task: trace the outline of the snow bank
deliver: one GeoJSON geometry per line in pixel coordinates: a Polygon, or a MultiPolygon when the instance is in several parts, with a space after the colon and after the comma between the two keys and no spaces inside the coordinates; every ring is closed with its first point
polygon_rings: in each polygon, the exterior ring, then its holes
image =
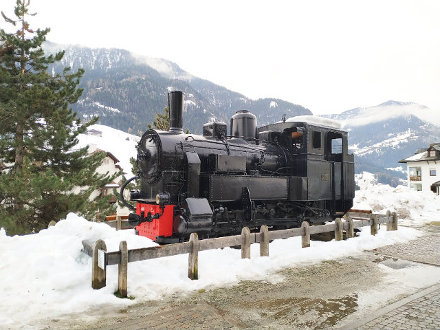
{"type": "Polygon", "coordinates": [[[435,221],[440,221],[440,196],[430,192],[424,192],[412,190],[406,186],[398,186],[394,188],[388,185],[378,184],[372,173],[364,172],[356,176],[357,185],[361,188],[356,193],[353,209],[364,209],[371,210],[376,213],[385,213],[388,209],[392,212],[397,212],[400,224],[414,226],[418,226],[435,221]]]}
{"type": "Polygon", "coordinates": [[[376,237],[371,237],[367,229],[359,237],[341,242],[311,242],[311,248],[301,249],[301,237],[273,241],[270,246],[270,257],[259,257],[259,245],[252,245],[251,252],[252,260],[242,260],[240,250],[227,248],[222,250],[204,251],[199,254],[199,281],[192,281],[187,278],[187,255],[182,255],[140,262],[130,263],[128,269],[128,296],[135,296],[134,300],[115,298],[114,293],[117,289],[117,266],[109,266],[107,272],[107,287],[100,290],[91,290],[91,258],[82,253],[82,240],[87,239],[91,240],[104,239],[110,252],[118,249],[120,241],[126,240],[129,249],[156,245],[151,240],[135,235],[133,230],[116,231],[105,224],[89,222],[73,214],[69,214],[66,219],[59,222],[55,226],[32,235],[8,237],[4,230],[0,231],[0,291],[2,295],[0,302],[0,324],[6,327],[28,327],[37,322],[44,323],[67,314],[78,313],[110,306],[119,307],[151,299],[161,299],[164,295],[175,294],[182,294],[198,289],[208,289],[213,287],[237,283],[241,280],[267,279],[274,281],[283,279],[272,275],[279,269],[358,254],[365,250],[412,239],[418,235],[418,230],[401,227],[397,232],[386,232],[383,228],[376,237]]]}
{"type": "MultiPolygon", "coordinates": [[[[90,308],[106,304],[124,305],[128,302],[117,298],[113,295],[114,289],[111,285],[99,291],[91,289],[91,258],[82,253],[82,240],[86,239],[95,240],[100,238],[105,240],[109,250],[117,250],[121,240],[128,240],[128,248],[144,247],[156,245],[151,241],[135,235],[133,230],[117,232],[106,224],[90,222],[73,214],[69,214],[66,220],[59,221],[56,225],[37,234],[11,237],[7,236],[4,230],[0,230],[0,291],[2,295],[0,302],[0,325],[7,327],[29,326],[33,320],[60,315],[68,313],[85,311],[90,308]]],[[[109,280],[115,282],[114,278],[109,280]]]]}

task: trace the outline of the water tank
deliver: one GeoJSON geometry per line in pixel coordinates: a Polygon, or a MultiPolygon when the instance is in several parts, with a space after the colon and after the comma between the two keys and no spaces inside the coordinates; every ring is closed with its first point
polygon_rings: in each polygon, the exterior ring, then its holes
{"type": "Polygon", "coordinates": [[[239,110],[231,117],[230,134],[233,137],[240,137],[246,139],[255,139],[256,135],[257,123],[256,116],[247,110],[239,110]]]}

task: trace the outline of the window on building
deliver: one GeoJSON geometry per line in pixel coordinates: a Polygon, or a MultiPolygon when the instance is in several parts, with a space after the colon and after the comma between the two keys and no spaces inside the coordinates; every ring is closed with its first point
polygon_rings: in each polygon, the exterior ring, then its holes
{"type": "Polygon", "coordinates": [[[427,156],[431,157],[435,157],[436,155],[436,151],[434,150],[430,150],[429,153],[429,155],[427,156]]]}
{"type": "Polygon", "coordinates": [[[321,147],[321,132],[315,131],[313,131],[312,140],[313,148],[318,149],[322,148],[321,147]]]}
{"type": "Polygon", "coordinates": [[[436,176],[436,169],[430,169],[430,176],[436,176]]]}
{"type": "Polygon", "coordinates": [[[422,185],[420,184],[411,183],[410,188],[415,190],[418,191],[422,191],[422,185]]]}
{"type": "Polygon", "coordinates": [[[409,170],[410,181],[421,181],[422,174],[421,169],[421,167],[410,167],[409,170]]]}

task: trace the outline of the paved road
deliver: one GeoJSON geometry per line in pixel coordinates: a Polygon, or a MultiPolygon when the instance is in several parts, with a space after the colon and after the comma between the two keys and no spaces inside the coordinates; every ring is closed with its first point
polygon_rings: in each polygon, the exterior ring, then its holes
{"type": "MultiPolygon", "coordinates": [[[[390,305],[378,312],[378,315],[348,325],[343,329],[440,329],[440,284],[435,285],[420,291],[390,305]]],[[[437,229],[430,227],[432,233],[407,243],[397,244],[391,246],[387,246],[373,250],[377,253],[397,258],[436,266],[440,266],[440,236],[437,229]]]]}
{"type": "Polygon", "coordinates": [[[406,298],[390,306],[383,310],[380,316],[368,321],[359,327],[353,326],[349,328],[362,329],[435,329],[440,329],[440,285],[435,285],[435,286],[428,288],[406,298]]]}

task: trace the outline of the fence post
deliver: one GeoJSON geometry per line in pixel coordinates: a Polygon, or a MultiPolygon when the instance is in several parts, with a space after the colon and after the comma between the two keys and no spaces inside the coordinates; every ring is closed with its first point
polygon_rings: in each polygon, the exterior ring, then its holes
{"type": "Polygon", "coordinates": [[[308,222],[307,221],[303,221],[301,227],[303,229],[302,236],[302,248],[305,248],[310,247],[310,226],[308,222]]]}
{"type": "Polygon", "coordinates": [[[98,289],[102,288],[106,286],[106,267],[105,254],[107,250],[105,242],[102,240],[96,240],[93,250],[92,265],[92,289],[98,289]]]}
{"type": "Polygon", "coordinates": [[[121,224],[121,217],[122,216],[118,215],[116,217],[116,229],[117,231],[121,230],[122,225],[121,224]]]}
{"type": "Polygon", "coordinates": [[[260,229],[260,256],[269,256],[269,239],[268,226],[266,225],[262,225],[260,229]]]}
{"type": "Polygon", "coordinates": [[[349,238],[353,238],[354,236],[354,224],[353,220],[350,215],[347,214],[343,217],[345,217],[347,225],[348,225],[346,232],[346,237],[349,238]]]}
{"type": "Polygon", "coordinates": [[[118,265],[118,292],[120,296],[120,297],[125,298],[127,297],[127,282],[128,260],[128,255],[127,242],[125,241],[121,241],[119,246],[120,256],[120,261],[118,265]]]}
{"type": "Polygon", "coordinates": [[[392,230],[398,230],[398,221],[397,214],[398,213],[394,212],[392,214],[392,230]]]}
{"type": "Polygon", "coordinates": [[[243,227],[241,234],[242,238],[241,243],[241,258],[244,259],[246,259],[244,258],[250,259],[250,229],[247,227],[243,227]]]}
{"type": "Polygon", "coordinates": [[[391,213],[388,209],[386,213],[387,221],[386,225],[387,231],[391,231],[392,229],[392,222],[391,213]]]}
{"type": "Polygon", "coordinates": [[[190,250],[188,258],[188,277],[192,280],[198,280],[198,253],[200,245],[200,242],[199,242],[197,233],[191,233],[189,242],[191,243],[190,248],[190,250]]]}
{"type": "Polygon", "coordinates": [[[378,219],[377,215],[373,214],[370,215],[371,227],[370,225],[371,231],[370,229],[371,235],[376,235],[378,232],[378,219]]]}
{"type": "Polygon", "coordinates": [[[339,241],[343,240],[343,224],[341,218],[337,218],[335,221],[336,226],[335,233],[335,241],[339,241]]]}

